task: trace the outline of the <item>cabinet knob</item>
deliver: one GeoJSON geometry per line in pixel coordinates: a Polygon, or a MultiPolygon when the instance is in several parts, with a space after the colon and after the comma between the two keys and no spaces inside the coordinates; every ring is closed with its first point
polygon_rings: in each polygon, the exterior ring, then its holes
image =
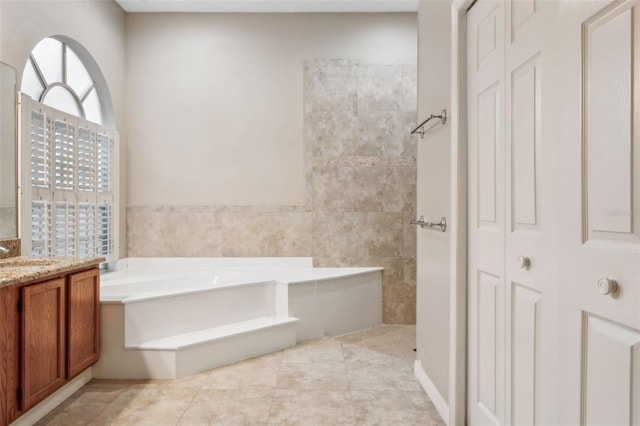
{"type": "Polygon", "coordinates": [[[599,291],[602,295],[606,295],[611,293],[615,293],[618,289],[618,285],[616,281],[605,277],[598,279],[597,286],[599,291]]]}
{"type": "Polygon", "coordinates": [[[517,262],[520,268],[523,269],[528,270],[530,266],[531,262],[529,257],[524,256],[520,256],[517,258],[517,262]]]}

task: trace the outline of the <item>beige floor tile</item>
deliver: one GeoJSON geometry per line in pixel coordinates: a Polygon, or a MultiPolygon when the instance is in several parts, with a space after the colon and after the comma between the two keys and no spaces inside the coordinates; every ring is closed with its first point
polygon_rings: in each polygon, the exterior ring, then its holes
{"type": "Polygon", "coordinates": [[[100,415],[120,394],[123,390],[122,386],[117,388],[107,387],[96,387],[95,384],[89,384],[74,394],[62,404],[42,419],[36,424],[43,425],[78,425],[91,424],[91,421],[100,415]]]}
{"type": "Polygon", "coordinates": [[[402,364],[403,367],[406,367],[406,363],[402,360],[395,357],[353,344],[348,344],[346,343],[342,345],[345,361],[347,364],[356,363],[365,363],[382,365],[397,364],[402,364]]]}
{"type": "Polygon", "coordinates": [[[308,363],[321,362],[344,361],[342,346],[340,341],[333,338],[322,338],[302,343],[285,350],[283,355],[282,362],[291,363],[308,363]]]}
{"type": "Polygon", "coordinates": [[[186,426],[213,425],[266,425],[269,416],[274,394],[273,390],[237,390],[201,389],[180,420],[179,425],[186,426]]]}
{"type": "Polygon", "coordinates": [[[202,388],[209,389],[275,389],[278,378],[278,372],[282,356],[282,352],[276,352],[276,353],[263,356],[211,370],[209,375],[202,385],[202,388]]]}
{"type": "Polygon", "coordinates": [[[414,325],[383,325],[359,332],[338,337],[341,342],[356,344],[361,347],[369,349],[405,360],[413,365],[415,358],[415,336],[416,330],[414,325]]]}
{"type": "Polygon", "coordinates": [[[390,390],[413,391],[420,391],[421,387],[414,375],[413,371],[406,363],[401,360],[397,360],[384,365],[378,363],[364,362],[354,362],[348,363],[348,367],[349,385],[351,390],[364,390],[381,391],[390,390]]]}
{"type": "Polygon", "coordinates": [[[354,425],[353,408],[349,392],[343,391],[296,391],[287,390],[283,391],[276,391],[268,421],[268,425],[292,425],[296,426],[307,425],[354,425]]]}
{"type": "Polygon", "coordinates": [[[115,425],[153,425],[157,426],[176,425],[194,398],[198,390],[197,388],[172,388],[165,389],[151,388],[138,388],[133,387],[123,390],[116,400],[112,402],[99,418],[100,422],[115,425]]]}
{"type": "Polygon", "coordinates": [[[438,425],[443,424],[435,411],[432,404],[428,400],[424,403],[419,403],[412,395],[420,392],[388,391],[352,391],[351,393],[353,400],[355,422],[359,425],[438,425]]]}
{"type": "Polygon", "coordinates": [[[345,336],[315,339],[284,351],[255,358],[177,380],[93,380],[40,421],[39,425],[154,425],[259,425],[263,424],[304,426],[327,425],[443,425],[433,405],[421,388],[413,374],[415,326],[381,326],[345,336]]]}
{"type": "Polygon", "coordinates": [[[344,362],[334,361],[332,362],[300,363],[282,363],[278,374],[277,389],[312,390],[349,390],[349,383],[346,366],[344,362]]]}

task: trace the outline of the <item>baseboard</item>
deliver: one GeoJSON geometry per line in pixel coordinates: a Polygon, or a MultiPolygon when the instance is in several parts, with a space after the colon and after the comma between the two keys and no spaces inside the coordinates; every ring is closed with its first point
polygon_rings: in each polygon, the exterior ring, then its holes
{"type": "Polygon", "coordinates": [[[414,366],[414,372],[415,376],[430,399],[441,417],[446,424],[449,425],[449,408],[448,404],[424,370],[420,361],[416,360],[414,366]]]}
{"type": "Polygon", "coordinates": [[[74,393],[81,388],[91,380],[93,376],[91,367],[81,373],[46,399],[35,406],[13,422],[9,426],[30,426],[36,423],[68,398],[74,393]]]}

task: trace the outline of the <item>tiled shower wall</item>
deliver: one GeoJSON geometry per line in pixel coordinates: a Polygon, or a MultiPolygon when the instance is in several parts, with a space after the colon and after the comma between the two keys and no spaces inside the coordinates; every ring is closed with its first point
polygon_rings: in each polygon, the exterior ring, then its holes
{"type": "Polygon", "coordinates": [[[415,271],[415,229],[408,222],[415,217],[416,164],[416,138],[408,135],[416,120],[416,60],[308,60],[304,66],[304,132],[306,179],[306,200],[304,206],[131,206],[127,208],[127,244],[129,256],[312,256],[316,266],[381,266],[385,268],[383,279],[383,318],[385,323],[414,324],[416,292],[415,271]]]}

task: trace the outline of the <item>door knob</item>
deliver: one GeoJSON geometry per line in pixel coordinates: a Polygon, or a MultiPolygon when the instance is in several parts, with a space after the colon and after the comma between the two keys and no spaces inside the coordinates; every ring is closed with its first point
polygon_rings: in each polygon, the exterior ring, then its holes
{"type": "Polygon", "coordinates": [[[531,262],[530,263],[530,258],[525,256],[520,256],[517,258],[517,262],[520,268],[523,269],[528,270],[530,266],[531,262]]]}
{"type": "Polygon", "coordinates": [[[598,289],[599,290],[601,294],[606,295],[611,293],[615,293],[618,289],[618,285],[616,281],[605,277],[598,279],[597,285],[598,289]]]}

